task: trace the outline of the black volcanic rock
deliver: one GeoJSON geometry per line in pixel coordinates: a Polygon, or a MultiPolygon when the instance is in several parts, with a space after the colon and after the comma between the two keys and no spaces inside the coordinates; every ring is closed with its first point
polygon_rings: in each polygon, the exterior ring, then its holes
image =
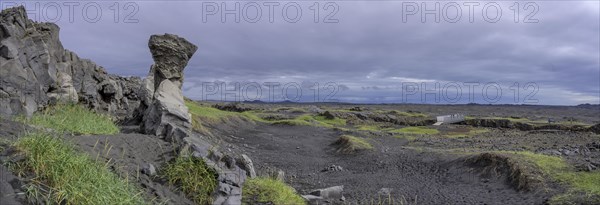
{"type": "Polygon", "coordinates": [[[243,112],[247,111],[252,110],[252,108],[242,103],[234,102],[230,103],[220,104],[216,104],[212,106],[215,108],[221,110],[233,112],[243,112]]]}
{"type": "Polygon", "coordinates": [[[589,127],[588,130],[591,132],[593,132],[597,134],[600,134],[600,123],[589,127]]]}
{"type": "Polygon", "coordinates": [[[23,6],[5,9],[0,14],[0,115],[6,116],[19,115],[25,115],[29,116],[36,111],[58,102],[71,103],[82,103],[94,110],[108,112],[121,121],[133,115],[134,111],[140,104],[139,95],[140,79],[135,77],[127,78],[109,74],[100,66],[89,60],[80,58],[74,53],[63,48],[62,44],[59,39],[59,27],[52,23],[38,23],[29,19],[23,6]]]}

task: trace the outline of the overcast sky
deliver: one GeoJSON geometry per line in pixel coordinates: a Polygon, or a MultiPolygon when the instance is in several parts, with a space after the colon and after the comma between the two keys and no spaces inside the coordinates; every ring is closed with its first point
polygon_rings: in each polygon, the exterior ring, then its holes
{"type": "MultiPolygon", "coordinates": [[[[333,100],[361,103],[469,103],[508,103],[563,104],[600,103],[600,7],[597,1],[537,1],[531,4],[502,1],[486,6],[490,1],[480,2],[416,1],[412,2],[390,1],[335,1],[331,2],[302,0],[294,2],[200,1],[145,1],[128,4],[119,1],[119,14],[115,24],[115,1],[103,1],[90,6],[83,2],[76,6],[70,23],[68,6],[61,1],[54,3],[42,2],[36,11],[34,2],[28,1],[25,6],[41,21],[55,21],[61,28],[60,37],[65,48],[75,51],[82,57],[91,59],[112,73],[144,77],[153,62],[147,44],[150,34],[172,33],[184,37],[199,47],[185,71],[184,95],[196,99],[219,99],[221,95],[206,91],[217,81],[229,86],[227,100],[232,100],[234,96],[231,86],[238,81],[245,96],[237,96],[239,101],[257,99],[256,85],[261,84],[261,100],[333,100]],[[227,14],[224,23],[220,12],[234,9],[236,3],[240,3],[238,23],[234,14],[227,14]],[[436,3],[440,3],[438,24],[435,14],[427,14],[423,22],[421,11],[434,9],[436,3]],[[280,86],[273,87],[265,86],[266,82],[279,82],[280,86]],[[101,19],[96,18],[96,5],[102,10],[101,19]],[[56,16],[55,5],[61,6],[61,17],[56,16]],[[319,98],[315,97],[315,83],[319,88],[319,98]],[[301,17],[295,18],[298,6],[301,10],[301,17]],[[420,95],[426,89],[435,94],[420,95]],[[257,18],[257,5],[262,14],[257,18]],[[497,15],[496,7],[501,9],[501,15],[497,15]]],[[[12,1],[2,1],[4,7],[12,1]]]]}

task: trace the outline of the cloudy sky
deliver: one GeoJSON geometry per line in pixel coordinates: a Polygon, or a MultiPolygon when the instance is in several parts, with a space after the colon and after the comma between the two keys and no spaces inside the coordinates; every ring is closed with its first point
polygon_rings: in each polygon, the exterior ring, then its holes
{"type": "MultiPolygon", "coordinates": [[[[416,1],[312,1],[308,0],[283,2],[267,1],[153,1],[117,1],[82,2],[71,7],[63,1],[25,2],[31,17],[41,21],[55,21],[61,28],[61,40],[65,47],[105,67],[110,73],[145,77],[152,62],[147,43],[151,34],[173,33],[183,37],[200,47],[185,70],[184,95],[195,99],[262,100],[340,101],[362,103],[499,103],[562,104],[600,103],[600,6],[598,1],[536,1],[528,4],[522,1],[486,1],[482,2],[416,1]]],[[[2,1],[3,7],[10,6],[11,1],[2,1]]]]}

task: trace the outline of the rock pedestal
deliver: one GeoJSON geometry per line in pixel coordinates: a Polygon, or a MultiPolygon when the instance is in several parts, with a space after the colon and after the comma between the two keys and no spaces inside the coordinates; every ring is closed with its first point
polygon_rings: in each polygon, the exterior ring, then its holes
{"type": "Polygon", "coordinates": [[[149,47],[155,63],[151,67],[149,75],[143,82],[143,89],[152,96],[146,100],[148,105],[141,124],[142,129],[145,133],[167,138],[169,140],[179,141],[188,136],[191,125],[191,117],[185,104],[181,88],[183,83],[183,72],[186,65],[197,49],[195,45],[182,38],[172,34],[166,34],[162,35],[152,35],[149,41],[149,47]]]}

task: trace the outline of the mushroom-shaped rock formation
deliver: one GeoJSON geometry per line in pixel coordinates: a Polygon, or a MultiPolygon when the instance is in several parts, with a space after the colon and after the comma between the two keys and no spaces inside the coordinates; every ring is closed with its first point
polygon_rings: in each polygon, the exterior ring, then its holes
{"type": "Polygon", "coordinates": [[[191,117],[185,104],[181,88],[183,83],[183,72],[185,67],[197,49],[197,47],[185,39],[173,34],[165,34],[163,35],[151,35],[148,45],[155,63],[151,66],[149,76],[145,80],[144,84],[147,95],[146,99],[148,107],[145,112],[141,125],[142,129],[145,133],[167,138],[167,140],[173,140],[178,141],[188,136],[191,125],[191,117]]]}

